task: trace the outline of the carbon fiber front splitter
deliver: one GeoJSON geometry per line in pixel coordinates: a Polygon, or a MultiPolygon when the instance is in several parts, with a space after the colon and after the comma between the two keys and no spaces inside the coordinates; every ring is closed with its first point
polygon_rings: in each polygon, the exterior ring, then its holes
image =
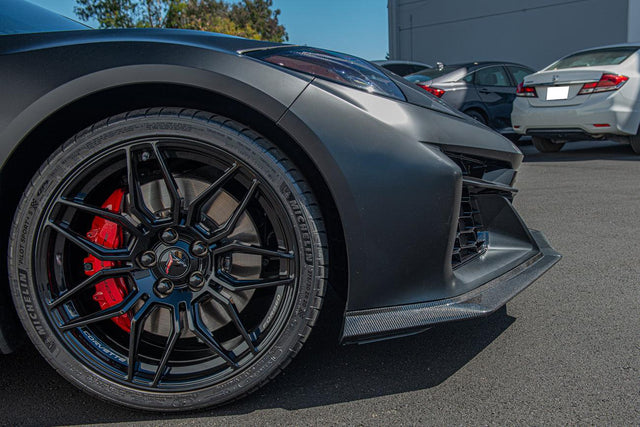
{"type": "Polygon", "coordinates": [[[346,312],[342,338],[342,343],[351,343],[373,341],[418,332],[440,323],[486,316],[496,311],[532,283],[560,260],[561,255],[552,248],[542,233],[535,230],[529,230],[539,249],[535,255],[506,273],[464,294],[451,298],[421,303],[346,312]]]}

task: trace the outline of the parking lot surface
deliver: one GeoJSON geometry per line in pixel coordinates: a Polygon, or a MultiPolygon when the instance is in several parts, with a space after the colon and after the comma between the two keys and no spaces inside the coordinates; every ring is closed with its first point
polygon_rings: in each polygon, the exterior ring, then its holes
{"type": "Polygon", "coordinates": [[[340,309],[338,299],[330,294],[318,325],[300,354],[277,379],[244,400],[216,409],[187,414],[150,414],[121,409],[83,394],[57,375],[29,344],[10,356],[0,356],[0,424],[27,424],[34,425],[138,422],[143,425],[246,425],[389,424],[456,425],[555,424],[632,425],[640,424],[640,160],[627,145],[584,143],[567,144],[561,153],[540,154],[529,145],[521,146],[526,155],[516,186],[520,188],[515,204],[528,226],[543,230],[554,248],[565,256],[559,264],[489,319],[448,324],[414,336],[360,346],[338,346],[340,309]]]}

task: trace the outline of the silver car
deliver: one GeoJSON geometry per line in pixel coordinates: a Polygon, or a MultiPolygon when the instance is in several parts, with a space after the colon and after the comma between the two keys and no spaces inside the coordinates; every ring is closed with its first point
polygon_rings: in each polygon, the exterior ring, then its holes
{"type": "Polygon", "coordinates": [[[560,150],[566,142],[590,139],[606,139],[631,144],[635,153],[640,154],[640,137],[638,133],[640,122],[640,58],[639,54],[640,44],[622,44],[580,51],[559,60],[540,71],[525,77],[524,81],[518,86],[511,117],[515,132],[532,136],[533,145],[541,152],[555,152],[560,150]]]}
{"type": "Polygon", "coordinates": [[[434,68],[430,65],[425,63],[412,61],[392,60],[375,60],[370,62],[372,62],[400,76],[404,76],[421,71],[425,69],[434,68]]]}

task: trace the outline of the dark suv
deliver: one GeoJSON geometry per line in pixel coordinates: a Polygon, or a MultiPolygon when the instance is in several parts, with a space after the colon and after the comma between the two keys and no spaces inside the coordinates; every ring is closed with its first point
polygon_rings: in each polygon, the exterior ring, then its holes
{"type": "Polygon", "coordinates": [[[439,62],[437,68],[427,69],[404,77],[463,112],[515,141],[521,136],[516,134],[511,126],[510,116],[517,86],[526,76],[535,72],[532,68],[519,64],[502,62],[475,62],[466,64],[444,65],[439,62]]]}

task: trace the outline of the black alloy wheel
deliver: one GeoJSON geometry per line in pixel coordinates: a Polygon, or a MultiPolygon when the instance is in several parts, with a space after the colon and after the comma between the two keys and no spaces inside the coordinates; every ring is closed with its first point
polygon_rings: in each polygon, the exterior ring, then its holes
{"type": "Polygon", "coordinates": [[[99,397],[132,407],[153,410],[189,410],[223,403],[247,394],[274,377],[301,348],[317,318],[325,290],[327,250],[322,220],[312,192],[292,163],[270,142],[234,121],[202,112],[160,108],[115,116],[78,134],[53,154],[34,177],[17,210],[11,234],[9,268],[15,305],[28,334],[48,362],[75,385],[99,397]]]}

